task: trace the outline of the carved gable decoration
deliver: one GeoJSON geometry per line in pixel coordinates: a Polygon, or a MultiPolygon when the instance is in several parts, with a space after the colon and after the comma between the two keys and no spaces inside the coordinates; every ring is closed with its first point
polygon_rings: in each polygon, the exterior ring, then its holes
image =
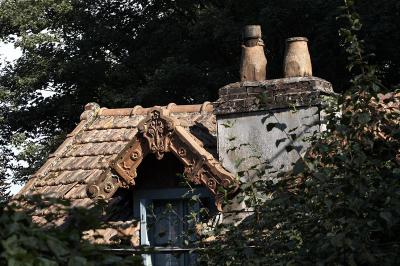
{"type": "Polygon", "coordinates": [[[151,152],[155,154],[157,159],[162,159],[165,152],[168,152],[168,149],[170,141],[170,137],[173,132],[175,125],[177,122],[166,115],[170,110],[160,109],[156,108],[150,112],[148,117],[138,125],[139,131],[148,142],[148,145],[151,152]]]}
{"type": "Polygon", "coordinates": [[[157,159],[162,159],[165,152],[171,152],[184,164],[184,175],[190,181],[196,184],[203,184],[215,195],[217,207],[221,209],[222,200],[224,195],[219,188],[223,188],[231,193],[237,190],[238,186],[238,182],[233,175],[226,171],[214,157],[195,141],[193,136],[180,126],[178,121],[169,116],[169,110],[155,107],[151,110],[146,118],[138,124],[139,133],[131,142],[112,165],[116,172],[123,178],[125,182],[131,186],[135,186],[135,179],[137,175],[136,170],[145,156],[149,153],[154,153],[157,159]]]}

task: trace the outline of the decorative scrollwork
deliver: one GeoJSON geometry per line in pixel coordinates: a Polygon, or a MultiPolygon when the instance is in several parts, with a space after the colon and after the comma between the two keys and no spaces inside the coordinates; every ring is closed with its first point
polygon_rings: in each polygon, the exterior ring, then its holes
{"type": "Polygon", "coordinates": [[[106,193],[110,193],[114,188],[114,187],[113,183],[109,182],[107,182],[104,186],[104,190],[106,193]]]}
{"type": "Polygon", "coordinates": [[[211,178],[207,180],[207,185],[209,188],[210,189],[214,191],[215,191],[217,185],[216,181],[212,178],[211,178]]]}
{"type": "Polygon", "coordinates": [[[185,157],[186,155],[186,150],[185,149],[181,147],[180,149],[179,147],[178,153],[181,157],[185,157]]]}
{"type": "Polygon", "coordinates": [[[167,110],[157,107],[152,109],[144,120],[140,122],[138,126],[139,132],[131,142],[129,147],[120,154],[113,165],[114,170],[123,178],[124,182],[130,186],[135,186],[136,171],[143,159],[149,152],[155,154],[157,159],[162,159],[165,152],[171,152],[181,161],[184,166],[184,175],[187,179],[195,184],[202,184],[207,187],[215,196],[218,209],[221,209],[222,200],[226,194],[220,192],[218,188],[220,186],[233,192],[238,189],[238,183],[234,176],[225,170],[215,158],[198,143],[190,133],[175,120],[169,116],[169,110],[167,110]]]}
{"type": "Polygon", "coordinates": [[[135,179],[137,175],[136,171],[142,160],[148,152],[147,145],[145,145],[146,140],[141,137],[139,138],[135,137],[131,142],[129,148],[123,151],[123,153],[119,155],[112,165],[114,169],[122,178],[129,187],[135,185],[135,179]]]}
{"type": "Polygon", "coordinates": [[[104,173],[100,179],[101,180],[98,180],[93,183],[88,184],[87,189],[87,195],[91,198],[104,199],[108,198],[115,193],[115,192],[118,188],[122,186],[122,184],[118,176],[112,174],[108,172],[109,173],[104,173]]]}
{"type": "Polygon", "coordinates": [[[141,156],[141,155],[140,151],[136,150],[138,151],[133,151],[130,157],[133,161],[134,161],[138,160],[141,156]]]}
{"type": "Polygon", "coordinates": [[[196,161],[196,159],[194,158],[192,158],[192,163],[185,167],[184,175],[192,182],[195,184],[201,184],[202,182],[202,176],[204,176],[205,172],[203,168],[203,166],[205,163],[207,159],[203,156],[199,156],[196,161]]]}
{"type": "Polygon", "coordinates": [[[128,170],[130,170],[131,166],[129,163],[129,162],[124,161],[122,164],[123,169],[128,170]]]}
{"type": "Polygon", "coordinates": [[[89,197],[93,198],[98,196],[100,191],[100,188],[96,185],[92,185],[88,186],[87,192],[89,196],[89,197]]]}
{"type": "Polygon", "coordinates": [[[151,111],[147,119],[146,119],[139,124],[138,127],[143,136],[148,142],[149,148],[151,152],[155,154],[157,159],[162,159],[165,152],[168,152],[170,140],[170,137],[174,129],[174,121],[162,113],[168,110],[156,109],[151,111]]]}

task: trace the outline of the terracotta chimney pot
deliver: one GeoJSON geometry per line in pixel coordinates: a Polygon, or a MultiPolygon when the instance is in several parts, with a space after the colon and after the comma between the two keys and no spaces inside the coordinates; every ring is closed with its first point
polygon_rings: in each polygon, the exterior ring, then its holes
{"type": "Polygon", "coordinates": [[[294,37],[286,40],[286,49],[284,59],[284,63],[283,70],[285,78],[292,77],[308,77],[312,76],[312,67],[311,60],[308,48],[308,39],[304,37],[294,37]]]}
{"type": "Polygon", "coordinates": [[[261,25],[246,25],[243,31],[242,57],[241,58],[240,73],[241,81],[262,81],[266,79],[266,70],[267,60],[264,53],[264,44],[261,38],[262,36],[261,29],[261,25]]]}

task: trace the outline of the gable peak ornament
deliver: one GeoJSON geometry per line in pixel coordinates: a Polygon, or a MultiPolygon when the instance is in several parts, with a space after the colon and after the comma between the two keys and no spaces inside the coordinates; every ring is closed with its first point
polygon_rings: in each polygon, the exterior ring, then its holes
{"type": "Polygon", "coordinates": [[[170,137],[174,130],[176,122],[169,116],[169,111],[164,109],[159,108],[155,108],[150,111],[146,119],[143,120],[138,126],[139,131],[148,142],[150,152],[154,153],[159,161],[164,157],[164,153],[169,151],[170,141],[170,137]]]}

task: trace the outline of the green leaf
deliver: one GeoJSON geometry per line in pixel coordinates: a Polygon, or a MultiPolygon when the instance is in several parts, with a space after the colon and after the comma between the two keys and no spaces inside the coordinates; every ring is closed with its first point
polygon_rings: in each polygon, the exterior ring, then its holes
{"type": "Polygon", "coordinates": [[[66,248],[64,243],[57,239],[52,237],[48,237],[46,240],[47,245],[50,250],[59,258],[65,256],[69,254],[69,250],[66,248]]]}
{"type": "Polygon", "coordinates": [[[305,163],[302,159],[298,159],[300,160],[297,160],[293,168],[293,175],[297,175],[304,172],[305,168],[306,168],[306,164],[305,163]]]}
{"type": "Polygon", "coordinates": [[[68,262],[68,266],[84,266],[88,264],[88,262],[86,258],[79,256],[72,256],[68,262]]]}
{"type": "Polygon", "coordinates": [[[381,212],[380,211],[379,216],[386,221],[388,226],[391,227],[393,224],[393,217],[391,213],[389,212],[381,212]]]}
{"type": "Polygon", "coordinates": [[[365,112],[358,114],[358,115],[357,119],[359,123],[363,124],[367,124],[371,119],[370,115],[368,114],[370,113],[365,112]]]}
{"type": "MultiPolygon", "coordinates": [[[[37,258],[38,262],[37,262],[38,264],[36,265],[43,266],[58,266],[59,264],[55,261],[45,258],[41,257],[37,258]]],[[[80,265],[78,264],[73,264],[76,265],[80,265]]]]}
{"type": "Polygon", "coordinates": [[[245,158],[239,158],[235,160],[235,168],[238,168],[245,160],[245,158]]]}

